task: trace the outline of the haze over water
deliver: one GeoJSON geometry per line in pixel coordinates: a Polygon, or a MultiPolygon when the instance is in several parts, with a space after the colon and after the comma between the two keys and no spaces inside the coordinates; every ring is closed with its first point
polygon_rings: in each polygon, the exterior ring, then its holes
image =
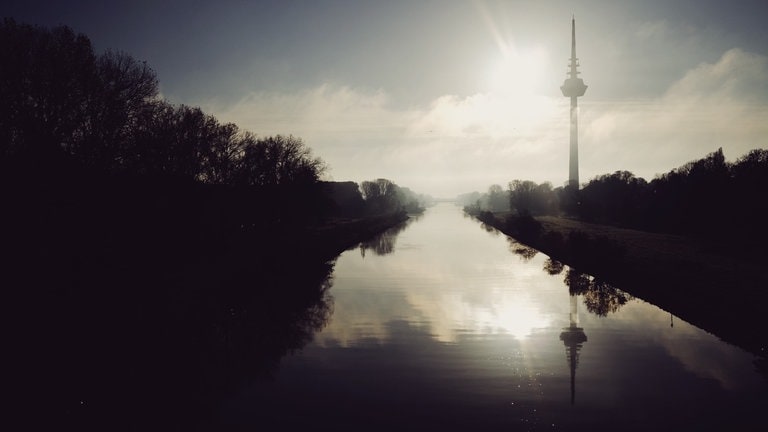
{"type": "MultiPolygon", "coordinates": [[[[578,317],[571,318],[571,299],[564,281],[568,268],[553,276],[543,269],[553,267],[544,254],[514,253],[521,246],[494,231],[486,231],[452,204],[443,202],[401,230],[394,229],[363,247],[350,250],[338,257],[332,281],[333,312],[327,325],[301,350],[283,358],[272,379],[249,385],[222,407],[222,417],[237,424],[299,426],[399,430],[434,428],[465,430],[501,426],[531,430],[617,429],[622,430],[715,430],[752,428],[763,422],[761,411],[768,401],[768,381],[755,371],[755,357],[641,300],[633,299],[602,317],[591,313],[581,296],[576,298],[578,317]],[[586,336],[579,351],[572,396],[571,373],[563,336],[573,324],[586,336]]],[[[604,303],[616,299],[603,296],[604,303]]]]}

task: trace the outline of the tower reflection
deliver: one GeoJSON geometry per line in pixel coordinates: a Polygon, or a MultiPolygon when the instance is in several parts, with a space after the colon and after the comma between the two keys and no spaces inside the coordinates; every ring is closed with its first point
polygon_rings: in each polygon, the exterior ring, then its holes
{"type": "Polygon", "coordinates": [[[587,337],[584,332],[583,328],[579,328],[578,306],[577,295],[571,293],[570,298],[570,324],[560,335],[560,340],[564,343],[566,350],[566,355],[570,371],[571,404],[575,404],[575,383],[576,369],[578,365],[579,353],[582,347],[583,343],[587,341],[587,337]]]}

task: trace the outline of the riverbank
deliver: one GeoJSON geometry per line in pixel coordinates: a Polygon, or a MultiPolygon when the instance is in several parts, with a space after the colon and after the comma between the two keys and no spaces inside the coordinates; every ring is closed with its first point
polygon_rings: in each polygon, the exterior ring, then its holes
{"type": "Polygon", "coordinates": [[[404,212],[396,212],[381,215],[377,215],[361,218],[334,218],[311,230],[307,242],[307,248],[311,249],[317,257],[327,260],[333,259],[343,252],[395,226],[408,220],[409,216],[404,212]]]}
{"type": "Polygon", "coordinates": [[[768,356],[768,335],[756,329],[763,328],[762,310],[767,300],[768,277],[762,267],[759,257],[741,256],[714,243],[689,239],[682,236],[654,233],[595,224],[551,216],[536,217],[534,222],[522,220],[509,213],[484,214],[479,217],[483,222],[569,266],[604,280],[637,297],[652,303],[705,330],[763,357],[768,356]]]}

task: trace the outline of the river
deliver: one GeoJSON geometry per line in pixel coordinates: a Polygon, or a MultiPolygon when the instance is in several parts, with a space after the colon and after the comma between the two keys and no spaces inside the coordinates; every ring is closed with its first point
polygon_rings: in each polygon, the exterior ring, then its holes
{"type": "Polygon", "coordinates": [[[464,216],[460,208],[448,202],[431,207],[425,214],[337,257],[327,293],[327,314],[316,326],[311,341],[284,356],[268,377],[250,382],[223,403],[218,414],[226,424],[257,428],[270,425],[279,429],[358,430],[517,430],[751,430],[766,426],[764,409],[768,406],[768,379],[757,370],[755,356],[725,342],[648,303],[551,260],[464,216]]]}

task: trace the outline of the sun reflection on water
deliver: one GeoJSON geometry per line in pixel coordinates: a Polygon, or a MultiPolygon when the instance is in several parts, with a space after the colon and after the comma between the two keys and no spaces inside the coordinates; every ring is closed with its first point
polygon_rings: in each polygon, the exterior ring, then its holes
{"type": "MultiPolygon", "coordinates": [[[[318,342],[344,346],[350,346],[361,340],[372,340],[385,341],[390,339],[388,332],[388,323],[394,321],[405,321],[412,327],[428,331],[434,340],[445,343],[457,343],[460,337],[468,335],[476,336],[509,335],[520,341],[524,341],[535,329],[551,327],[554,323],[552,317],[540,311],[533,299],[523,293],[512,291],[496,291],[491,297],[492,301],[473,303],[457,292],[447,292],[436,295],[432,292],[422,292],[417,291],[408,293],[399,299],[402,303],[398,314],[380,314],[376,315],[352,313],[346,316],[336,315],[329,325],[318,338],[318,342]]],[[[366,299],[380,304],[381,299],[371,296],[366,299]]],[[[361,310],[362,306],[358,301],[357,308],[361,310]]]]}

